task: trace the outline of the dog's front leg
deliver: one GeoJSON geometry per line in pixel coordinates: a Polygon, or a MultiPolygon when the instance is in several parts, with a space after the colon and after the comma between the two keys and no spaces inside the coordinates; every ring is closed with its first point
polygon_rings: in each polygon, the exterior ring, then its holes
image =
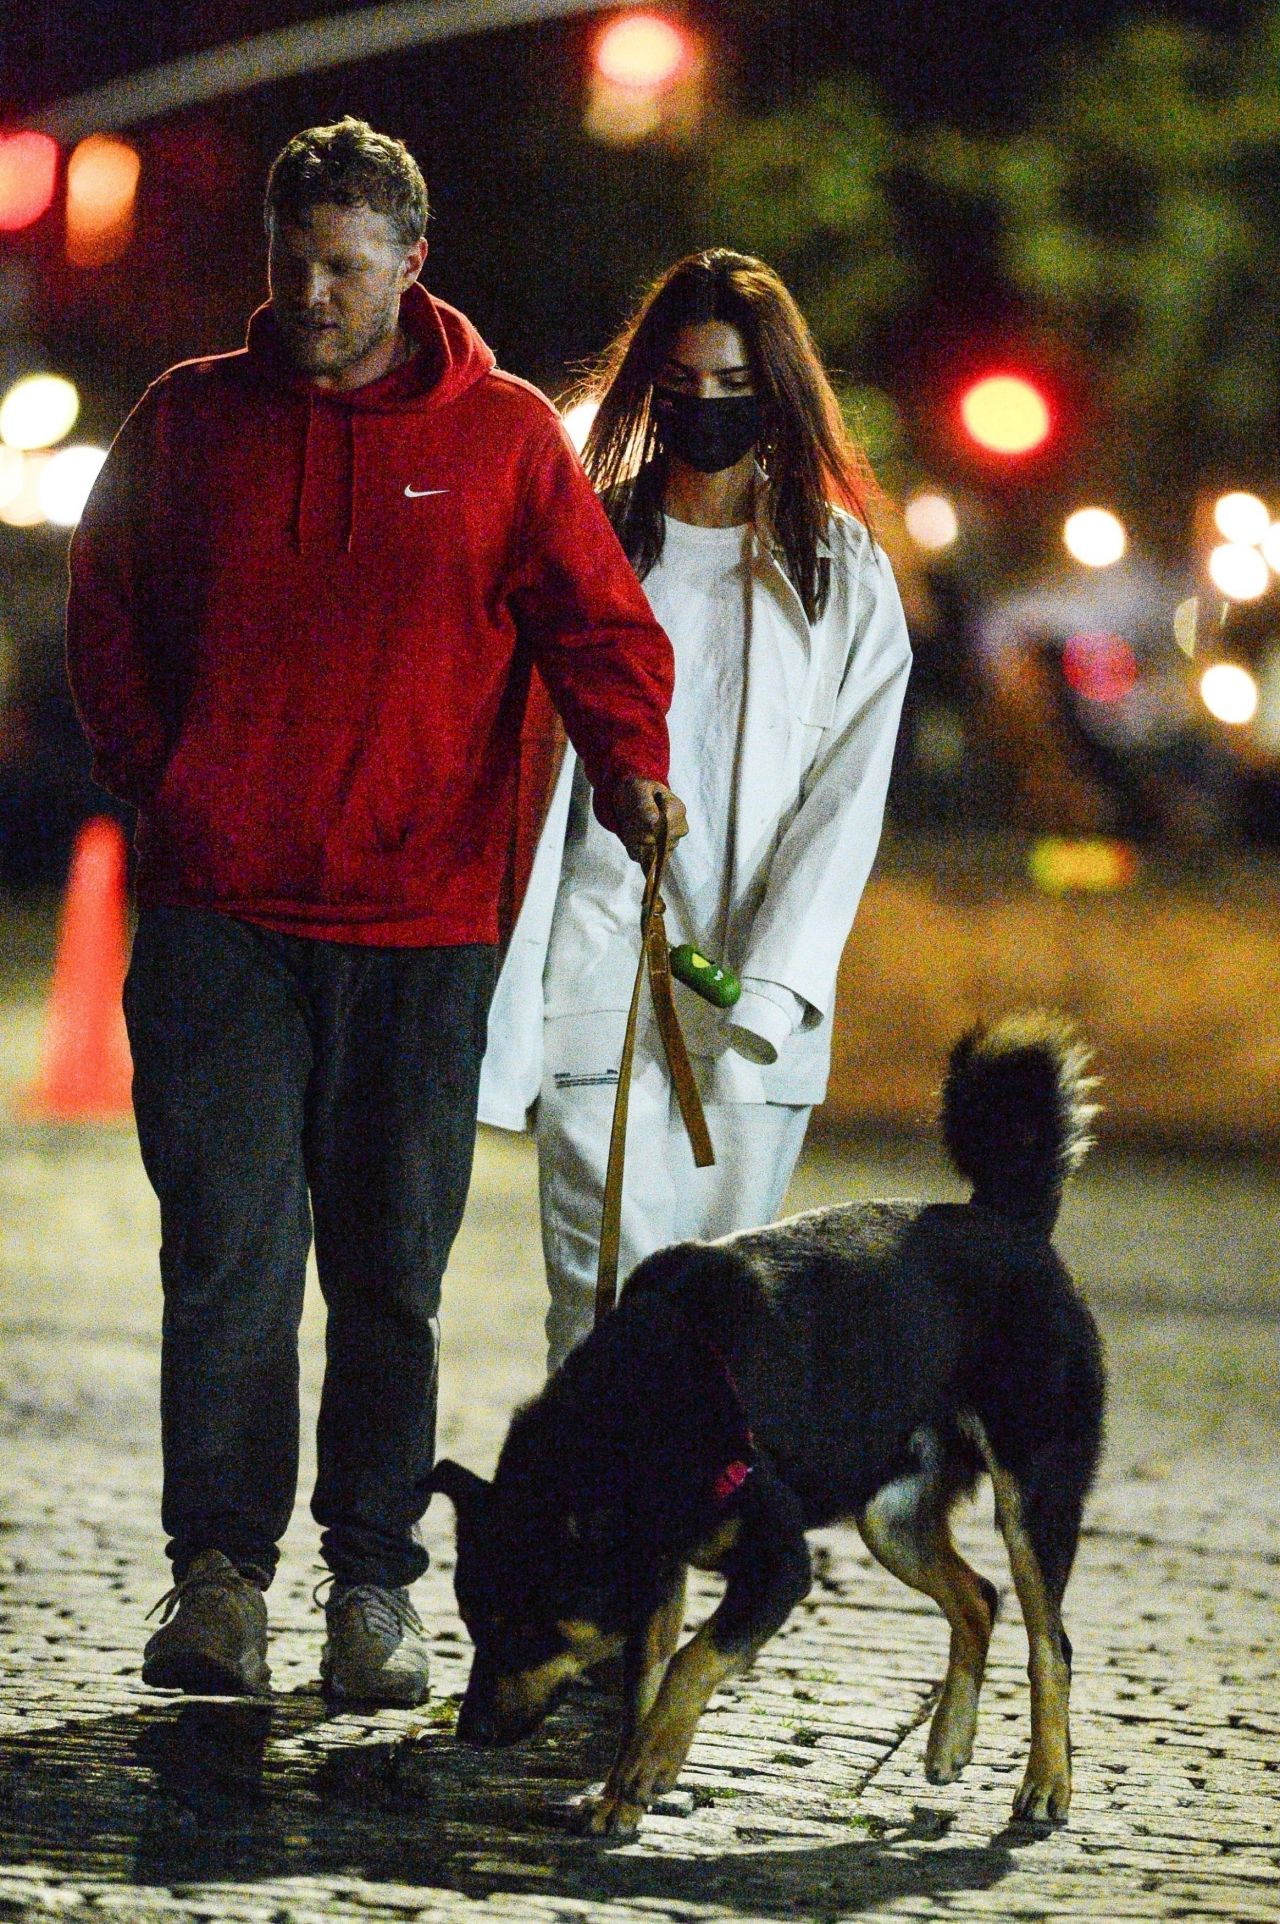
{"type": "Polygon", "coordinates": [[[639,1631],[629,1638],[624,1651],[624,1716],[619,1738],[618,1759],[622,1757],[655,1702],[678,1643],[684,1617],[688,1567],[681,1565],[668,1594],[639,1631]]]}
{"type": "Polygon", "coordinates": [[[690,1558],[700,1567],[716,1569],[726,1577],[726,1591],[715,1613],[671,1659],[653,1702],[614,1763],[599,1799],[587,1811],[588,1828],[595,1834],[632,1835],[653,1797],[673,1786],[686,1759],[699,1720],[713,1692],[729,1677],[744,1671],[810,1588],[811,1567],[796,1498],[759,1467],[746,1482],[732,1514],[690,1558]]]}

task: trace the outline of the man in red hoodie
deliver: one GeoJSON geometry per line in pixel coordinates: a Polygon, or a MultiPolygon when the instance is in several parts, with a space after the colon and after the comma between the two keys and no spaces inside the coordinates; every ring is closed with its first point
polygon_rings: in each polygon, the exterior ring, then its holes
{"type": "Polygon", "coordinates": [[[178,365],[154,383],[121,429],[72,544],[67,646],[72,687],[103,785],[138,808],[139,922],[126,991],[140,1148],[161,1204],[163,1511],[175,1584],[144,1657],[144,1680],[180,1690],[258,1692],[269,1679],[265,1597],[295,1497],[298,1450],[298,1328],[311,1230],[329,1320],[313,1509],[332,1576],[321,1673],[332,1695],[414,1703],[427,1693],[427,1644],[407,1589],[428,1561],[416,1534],[433,1462],[440,1283],[469,1185],[478,1078],[501,914],[511,906],[513,855],[529,806],[518,779],[531,699],[548,689],[593,783],[598,815],[641,858],[665,790],[672,655],[550,406],[533,388],[501,372],[469,321],[419,286],[428,200],[420,171],[404,146],[350,119],[298,135],[276,159],[267,190],[270,301],[253,315],[244,351],[178,365]]]}

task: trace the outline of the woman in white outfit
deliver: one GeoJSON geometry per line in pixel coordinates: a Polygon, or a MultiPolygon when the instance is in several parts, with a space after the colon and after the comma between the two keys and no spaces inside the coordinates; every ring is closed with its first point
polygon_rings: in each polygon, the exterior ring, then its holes
{"type": "MultiPolygon", "coordinates": [[[[869,483],[801,314],[774,271],[755,259],[716,249],[681,261],[660,280],[603,360],[584,461],[675,652],[670,784],[686,801],[690,832],[671,853],[664,889],[669,937],[727,965],[742,979],[741,1000],[722,1012],[676,983],[677,1002],[717,1158],[712,1168],[695,1169],[646,997],[636,1044],[621,1225],[621,1273],[670,1240],[717,1236],[774,1219],[781,1207],[813,1105],[826,1091],[836,970],[877,847],[910,651],[893,573],[863,521],[869,483]]],[[[591,1326],[604,1176],[625,1019],[638,956],[642,873],[595,820],[580,767],[563,768],[491,1012],[479,1115],[488,1123],[537,1131],[544,1250],[550,1291],[549,1367],[554,1368],[591,1326]]]]}

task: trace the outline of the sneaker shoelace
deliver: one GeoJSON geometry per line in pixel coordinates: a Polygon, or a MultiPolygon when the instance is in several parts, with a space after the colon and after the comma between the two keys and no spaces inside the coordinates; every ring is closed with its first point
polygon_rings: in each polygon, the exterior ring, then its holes
{"type": "Polygon", "coordinates": [[[314,1589],[313,1600],[320,1605],[322,1591],[329,1590],[322,1604],[326,1609],[335,1603],[352,1604],[358,1609],[365,1628],[372,1634],[400,1637],[408,1629],[422,1634],[423,1626],[406,1590],[382,1587],[371,1583],[352,1585],[337,1592],[332,1578],[326,1578],[314,1589]]]}
{"type": "Polygon", "coordinates": [[[189,1574],[161,1596],[147,1613],[144,1621],[150,1621],[159,1611],[161,1626],[167,1623],[178,1607],[183,1597],[193,1591],[202,1588],[228,1588],[233,1587],[240,1573],[234,1570],[219,1570],[189,1574]]]}

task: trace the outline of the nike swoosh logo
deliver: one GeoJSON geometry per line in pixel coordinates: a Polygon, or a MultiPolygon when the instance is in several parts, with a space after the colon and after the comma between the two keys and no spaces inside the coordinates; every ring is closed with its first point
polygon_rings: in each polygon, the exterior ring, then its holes
{"type": "Polygon", "coordinates": [[[404,491],[405,496],[409,498],[421,498],[434,495],[441,495],[449,491],[442,488],[436,488],[417,490],[406,484],[404,491]]]}

